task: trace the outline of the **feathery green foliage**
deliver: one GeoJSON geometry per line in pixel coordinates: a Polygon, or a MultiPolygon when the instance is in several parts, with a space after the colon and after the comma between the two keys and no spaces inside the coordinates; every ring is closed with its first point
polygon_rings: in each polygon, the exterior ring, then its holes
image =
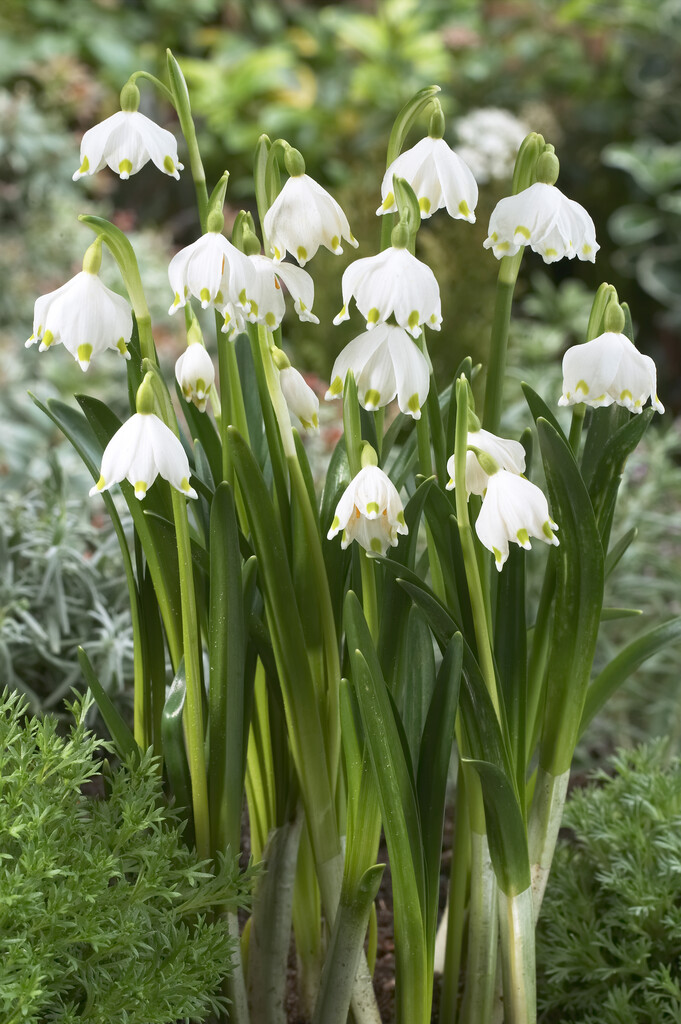
{"type": "Polygon", "coordinates": [[[611,761],[614,777],[601,770],[593,774],[594,784],[575,793],[567,804],[563,824],[575,833],[559,843],[538,929],[538,997],[545,1024],[672,1024],[681,1018],[681,892],[678,881],[681,870],[681,759],[670,758],[667,740],[659,740],[632,751],[620,751],[611,761]]]}
{"type": "Polygon", "coordinates": [[[229,968],[234,946],[225,919],[210,920],[211,908],[244,905],[249,875],[241,876],[233,858],[222,859],[214,875],[184,846],[181,825],[164,803],[157,761],[148,753],[112,772],[96,756],[103,744],[84,724],[92,697],[77,699],[71,707],[75,722],[67,739],[59,735],[55,717],[29,718],[24,697],[5,691],[0,700],[0,959],[3,965],[0,989],[0,1018],[7,1024],[111,1024],[168,1024],[181,1018],[199,1022],[225,1006],[219,987],[229,968]],[[99,799],[85,796],[81,788],[102,771],[107,795],[99,799]]]}

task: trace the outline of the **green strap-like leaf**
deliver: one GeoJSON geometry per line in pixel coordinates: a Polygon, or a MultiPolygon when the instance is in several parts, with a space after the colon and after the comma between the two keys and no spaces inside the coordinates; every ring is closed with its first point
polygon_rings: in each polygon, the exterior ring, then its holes
{"type": "Polygon", "coordinates": [[[502,770],[495,765],[485,761],[467,759],[463,761],[475,768],[481,782],[490,855],[499,886],[510,897],[526,890],[530,885],[530,870],[526,831],[523,818],[513,786],[502,770]]]}
{"type": "Polygon", "coordinates": [[[186,680],[184,666],[184,659],[182,659],[168,692],[162,715],[162,730],[164,759],[171,790],[180,815],[188,824],[184,835],[189,846],[194,843],[191,779],[184,740],[183,715],[186,697],[186,680]]]}
{"type": "Polygon", "coordinates": [[[125,760],[130,756],[140,754],[132,732],[118,711],[99,681],[86,653],[82,647],[78,647],[78,660],[86,682],[94,697],[105,724],[114,743],[117,752],[121,760],[125,760]]]}

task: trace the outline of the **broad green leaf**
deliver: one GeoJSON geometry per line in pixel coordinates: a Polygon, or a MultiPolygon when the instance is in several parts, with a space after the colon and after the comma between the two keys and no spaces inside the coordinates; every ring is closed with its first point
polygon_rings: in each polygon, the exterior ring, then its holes
{"type": "Polygon", "coordinates": [[[481,782],[490,855],[499,886],[506,895],[514,896],[530,887],[530,870],[526,828],[514,788],[502,770],[494,764],[481,760],[465,759],[464,763],[471,765],[477,772],[481,782]]]}
{"type": "Polygon", "coordinates": [[[547,421],[540,417],[537,424],[553,518],[559,525],[560,545],[555,553],[556,585],[553,627],[549,650],[544,719],[540,755],[542,767],[553,775],[559,775],[569,769],[578,735],[580,721],[593,661],[603,597],[604,559],[598,528],[589,496],[569,446],[547,421]]]}
{"type": "Polygon", "coordinates": [[[130,729],[101,685],[86,653],[82,647],[78,647],[77,653],[80,666],[87,685],[92,692],[103,720],[113,741],[119,757],[124,760],[130,756],[139,754],[139,748],[130,729]]]}
{"type": "Polygon", "coordinates": [[[594,680],[588,689],[579,728],[580,736],[608,700],[633,672],[650,657],[668,645],[681,642],[681,617],[676,617],[658,626],[636,639],[617,655],[594,680]]]}
{"type": "Polygon", "coordinates": [[[426,878],[427,901],[425,914],[427,940],[431,954],[434,947],[437,921],[442,844],[447,778],[453,743],[462,667],[462,639],[460,634],[455,634],[447,648],[437,676],[421,739],[417,776],[417,792],[420,814],[426,878]]]}
{"type": "Polygon", "coordinates": [[[606,548],[612,521],[617,494],[627,460],[642,438],[654,414],[654,410],[649,408],[639,415],[634,416],[608,439],[595,466],[589,488],[589,492],[603,542],[606,548]]]}
{"type": "Polygon", "coordinates": [[[567,439],[558,422],[551,410],[540,396],[526,383],[522,381],[521,386],[527,403],[535,422],[541,417],[548,421],[561,438],[567,443],[567,439]]]}
{"type": "Polygon", "coordinates": [[[395,702],[403,721],[412,762],[417,765],[422,735],[435,681],[435,663],[433,647],[433,639],[424,614],[417,606],[412,605],[407,616],[405,628],[393,634],[393,642],[399,650],[394,691],[395,702]]]}

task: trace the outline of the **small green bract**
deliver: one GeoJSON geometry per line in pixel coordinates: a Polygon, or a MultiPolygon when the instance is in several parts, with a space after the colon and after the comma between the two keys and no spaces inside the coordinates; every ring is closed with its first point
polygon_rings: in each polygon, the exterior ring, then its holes
{"type": "Polygon", "coordinates": [[[538,929],[538,995],[542,1022],[554,1024],[676,1024],[681,1018],[681,760],[669,757],[669,743],[657,741],[633,751],[619,752],[610,763],[617,774],[595,773],[595,784],[575,793],[567,805],[563,824],[574,831],[574,836],[559,843],[538,929]]]}
{"type": "Polygon", "coordinates": [[[103,745],[84,725],[91,698],[78,699],[70,708],[76,720],[67,739],[59,736],[55,718],[28,718],[26,698],[6,692],[0,696],[0,964],[0,1019],[6,1024],[112,1024],[168,1024],[177,1020],[202,1021],[211,1013],[225,1011],[219,987],[229,970],[233,947],[225,918],[208,923],[207,912],[245,904],[248,879],[231,859],[222,861],[213,875],[183,844],[181,825],[165,804],[157,760],[147,754],[108,773],[105,799],[84,796],[80,788],[103,768],[94,755],[103,745]]]}

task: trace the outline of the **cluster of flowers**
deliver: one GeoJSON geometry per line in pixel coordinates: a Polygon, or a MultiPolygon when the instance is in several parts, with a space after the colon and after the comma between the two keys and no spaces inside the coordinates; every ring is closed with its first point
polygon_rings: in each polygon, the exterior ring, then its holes
{"type": "MultiPolygon", "coordinates": [[[[342,239],[357,247],[345,214],[332,196],[305,173],[301,157],[301,172],[291,174],[263,220],[269,255],[241,252],[222,235],[222,214],[208,218],[208,231],[174,257],[168,270],[173,297],[170,314],[185,306],[190,295],[225,318],[222,330],[233,340],[248,322],[276,330],[286,312],[282,284],[290,292],[299,319],[319,323],[312,312],[315,285],[304,267],[322,245],[338,255],[342,239]],[[282,263],[289,253],[300,264],[282,263]]],[[[360,404],[373,411],[396,399],[402,412],[418,420],[430,386],[429,362],[417,342],[424,325],[438,331],[442,322],[439,288],[434,273],[408,250],[404,234],[395,229],[391,245],[379,254],[352,262],[341,278],[343,306],[333,323],[348,319],[351,298],[366,320],[366,330],[347,345],[335,361],[326,398],[340,398],[349,370],[356,379],[360,404]]],[[[524,451],[519,443],[479,430],[469,433],[465,490],[484,497],[475,528],[481,541],[493,554],[500,570],[508,556],[510,541],[529,549],[529,537],[558,545],[544,494],[524,477],[524,451]]],[[[93,356],[112,348],[127,358],[133,320],[127,302],[99,281],[100,246],[96,241],[86,255],[82,271],[62,287],[36,300],[31,345],[39,342],[41,351],[61,342],[86,371],[93,356]]],[[[599,247],[589,214],[551,183],[539,181],[522,191],[500,201],[492,214],[485,244],[500,259],[528,245],[548,263],[565,257],[593,261],[599,247]]],[[[638,413],[649,398],[658,411],[655,365],[621,333],[610,331],[565,353],[562,404],[584,403],[596,407],[616,403],[638,413]]],[[[177,437],[153,412],[147,398],[138,402],[138,412],[113,436],[103,455],[100,479],[90,493],[100,492],[127,478],[141,500],[159,473],[188,497],[194,497],[187,457],[177,437]]],[[[474,222],[478,191],[475,179],[465,162],[446,144],[436,129],[391,164],[383,178],[379,216],[396,211],[393,178],[402,177],[412,186],[424,219],[444,207],[452,218],[474,222]]],[[[124,109],[84,134],[80,167],[74,178],[95,173],[106,164],[126,179],[151,160],[164,174],[180,177],[175,138],[134,109],[124,109]]],[[[357,474],[340,500],[328,537],[340,534],[343,547],[355,539],[370,553],[383,554],[407,531],[400,496],[385,472],[371,464],[357,474]]],[[[176,376],[185,397],[203,411],[214,383],[214,367],[199,334],[189,332],[187,349],[177,362],[176,376]]],[[[290,410],[307,430],[318,426],[318,400],[300,373],[285,362],[278,379],[290,410]]],[[[453,455],[448,466],[454,487],[453,455]]]]}

